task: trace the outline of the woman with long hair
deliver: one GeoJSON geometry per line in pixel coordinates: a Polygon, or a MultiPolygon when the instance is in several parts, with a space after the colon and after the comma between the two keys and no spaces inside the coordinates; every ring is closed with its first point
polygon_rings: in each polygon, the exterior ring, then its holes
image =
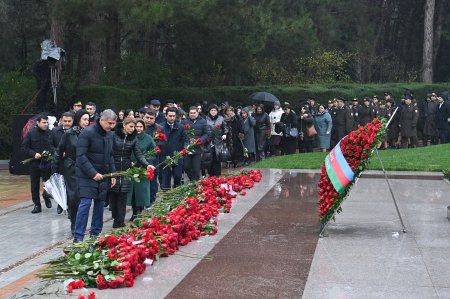
{"type": "MultiPolygon", "coordinates": [[[[146,168],[154,168],[145,158],[139,146],[137,137],[136,136],[135,125],[136,123],[134,118],[128,117],[124,119],[123,124],[118,124],[115,130],[113,142],[113,151],[116,171],[125,171],[132,166],[131,155],[134,154],[138,162],[146,168]]],[[[125,219],[127,198],[127,193],[131,191],[131,181],[123,177],[116,177],[116,183],[109,193],[109,202],[112,213],[113,220],[113,228],[117,228],[125,226],[124,219],[125,219]]]]}
{"type": "Polygon", "coordinates": [[[297,147],[297,136],[292,136],[287,132],[290,132],[292,128],[297,128],[297,118],[295,113],[290,105],[286,105],[284,108],[284,112],[281,117],[280,122],[284,124],[283,133],[283,137],[281,145],[282,152],[287,155],[296,153],[297,147]]]}
{"type": "MultiPolygon", "coordinates": [[[[151,184],[155,183],[148,180],[142,180],[139,182],[132,182],[131,189],[127,196],[127,203],[132,206],[133,214],[130,221],[132,221],[143,211],[144,207],[149,207],[152,203],[150,199],[150,192],[151,184]]],[[[146,129],[145,123],[143,119],[137,118],[136,117],[135,121],[136,136],[138,145],[142,153],[153,150],[156,145],[153,139],[149,134],[145,133],[146,129]]],[[[138,167],[143,166],[137,159],[134,153],[132,155],[132,162],[136,164],[134,166],[138,167]]],[[[154,165],[155,156],[147,158],[147,162],[154,165]]]]}

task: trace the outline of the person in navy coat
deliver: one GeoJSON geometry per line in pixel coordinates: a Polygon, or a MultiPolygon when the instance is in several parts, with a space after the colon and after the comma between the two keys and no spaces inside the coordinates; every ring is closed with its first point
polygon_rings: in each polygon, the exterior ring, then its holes
{"type": "MultiPolygon", "coordinates": [[[[203,146],[206,146],[211,134],[210,128],[207,124],[207,120],[199,116],[199,112],[197,106],[191,106],[189,109],[189,114],[183,124],[186,130],[188,126],[188,130],[192,131],[192,136],[188,136],[190,139],[190,143],[195,143],[197,139],[201,139],[203,146]]],[[[202,147],[197,146],[193,152],[184,157],[184,167],[185,171],[188,176],[189,180],[196,181],[200,179],[201,171],[201,167],[203,151],[202,147]]]]}
{"type": "Polygon", "coordinates": [[[115,128],[117,117],[115,112],[109,109],[105,109],[96,123],[83,130],[78,137],[76,151],[76,167],[75,172],[78,183],[80,202],[78,209],[74,233],[74,243],[78,242],[83,240],[88,220],[89,212],[92,201],[94,202],[90,233],[91,236],[96,236],[101,233],[103,225],[103,217],[104,203],[106,196],[108,190],[116,184],[116,178],[105,179],[102,174],[112,173],[116,171],[113,154],[113,141],[114,135],[111,131],[115,128]]]}
{"type": "MultiPolygon", "coordinates": [[[[175,151],[180,151],[189,145],[189,139],[183,126],[179,123],[175,121],[177,116],[177,109],[172,107],[166,109],[166,122],[161,124],[161,130],[166,136],[166,140],[160,142],[159,144],[161,151],[159,155],[159,161],[162,162],[168,158],[173,156],[175,151]]],[[[160,167],[161,183],[161,189],[166,190],[171,188],[171,183],[173,178],[173,187],[180,186],[183,172],[183,159],[179,159],[177,163],[167,166],[163,165],[160,167]]]]}

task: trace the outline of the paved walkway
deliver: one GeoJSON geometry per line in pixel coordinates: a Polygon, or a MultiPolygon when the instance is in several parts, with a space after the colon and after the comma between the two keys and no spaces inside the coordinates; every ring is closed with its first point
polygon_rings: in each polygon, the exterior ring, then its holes
{"type": "MultiPolygon", "coordinates": [[[[392,174],[391,182],[408,232],[403,234],[386,182],[378,172],[370,172],[360,178],[343,206],[343,213],[337,216],[336,222],[328,226],[328,237],[319,239],[316,211],[317,173],[293,171],[265,170],[262,182],[234,203],[231,214],[219,214],[219,232],[214,236],[202,238],[181,248],[181,254],[195,255],[197,259],[174,255],[160,260],[138,277],[134,287],[114,290],[94,290],[99,298],[336,298],[450,298],[450,223],[446,218],[450,195],[450,185],[441,179],[439,174],[424,173],[415,178],[401,172],[392,174]],[[212,261],[201,260],[206,256],[211,257],[212,261]]],[[[0,298],[20,297],[41,293],[32,298],[73,298],[63,294],[61,283],[48,283],[37,280],[33,274],[49,259],[61,255],[63,245],[69,242],[69,220],[63,215],[57,215],[55,208],[43,210],[41,214],[31,215],[28,201],[0,209],[0,224],[3,229],[0,240],[0,298]]],[[[14,185],[17,195],[22,188],[28,189],[25,177],[18,177],[25,181],[14,185]]],[[[0,203],[3,197],[5,176],[0,172],[0,203]]],[[[111,228],[111,221],[106,221],[105,230],[111,228]]],[[[105,210],[105,220],[111,214],[105,210]]]]}

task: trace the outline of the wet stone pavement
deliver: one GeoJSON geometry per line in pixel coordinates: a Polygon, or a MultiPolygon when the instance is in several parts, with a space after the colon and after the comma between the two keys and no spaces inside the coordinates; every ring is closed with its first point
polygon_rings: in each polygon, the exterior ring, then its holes
{"type": "MultiPolygon", "coordinates": [[[[318,239],[319,226],[316,212],[318,172],[279,170],[274,169],[263,171],[263,180],[243,196],[237,197],[230,214],[220,214],[218,218],[218,234],[201,238],[181,248],[178,254],[159,260],[136,279],[134,287],[111,290],[95,290],[98,298],[358,298],[450,298],[450,223],[446,217],[450,198],[450,184],[434,173],[392,173],[391,182],[407,231],[404,235],[385,180],[376,172],[365,173],[357,182],[343,206],[343,211],[327,229],[328,237],[318,239]]],[[[8,177],[0,172],[0,204],[4,198],[21,197],[23,202],[4,207],[0,205],[1,245],[0,264],[0,298],[25,297],[40,298],[77,298],[63,294],[61,282],[48,283],[39,280],[33,275],[45,262],[62,254],[62,247],[71,241],[69,223],[66,215],[57,215],[55,206],[35,216],[30,213],[31,200],[22,198],[29,188],[26,177],[8,177]]],[[[111,229],[110,213],[106,208],[104,231],[111,229]]]]}

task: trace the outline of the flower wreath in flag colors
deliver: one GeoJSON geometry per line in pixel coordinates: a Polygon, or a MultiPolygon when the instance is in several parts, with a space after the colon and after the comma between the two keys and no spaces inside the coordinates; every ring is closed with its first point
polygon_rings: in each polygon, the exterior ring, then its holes
{"type": "Polygon", "coordinates": [[[172,254],[185,255],[180,253],[176,253],[179,248],[202,236],[213,235],[217,232],[217,217],[220,212],[229,213],[232,205],[232,199],[236,197],[238,192],[242,197],[246,195],[245,189],[251,189],[256,182],[260,182],[262,175],[261,170],[249,170],[238,174],[221,177],[210,177],[160,193],[157,200],[150,209],[145,211],[127,227],[115,229],[104,236],[93,238],[70,246],[65,248],[65,255],[49,262],[47,267],[37,275],[42,278],[53,280],[73,280],[65,290],[70,293],[73,289],[85,286],[101,289],[133,286],[135,278],[144,272],[147,266],[152,264],[161,257],[166,257],[172,254]]]}
{"type": "Polygon", "coordinates": [[[334,214],[342,211],[341,204],[348,193],[355,180],[364,170],[367,165],[375,147],[379,145],[386,132],[385,119],[374,118],[372,121],[352,132],[343,138],[327,156],[321,170],[320,180],[318,184],[319,188],[318,194],[319,194],[318,202],[319,206],[318,210],[320,217],[320,222],[324,224],[331,220],[334,220],[334,214]]]}

